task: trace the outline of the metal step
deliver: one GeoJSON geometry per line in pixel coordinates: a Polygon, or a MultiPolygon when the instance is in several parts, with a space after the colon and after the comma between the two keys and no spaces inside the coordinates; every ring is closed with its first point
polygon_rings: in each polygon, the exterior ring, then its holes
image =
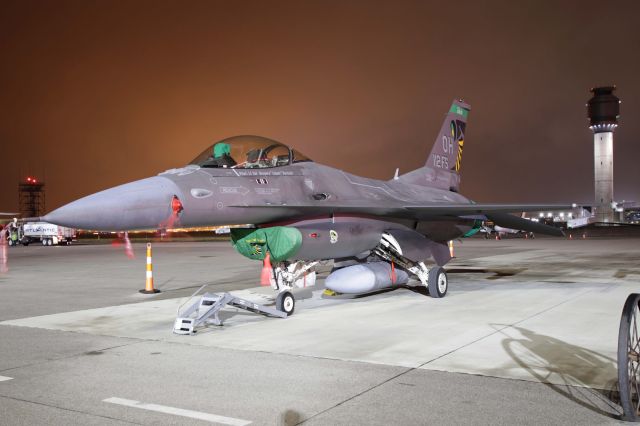
{"type": "Polygon", "coordinates": [[[196,328],[208,324],[222,326],[223,324],[218,315],[221,309],[228,305],[259,314],[283,318],[287,318],[287,313],[244,299],[240,298],[229,293],[215,294],[217,293],[206,293],[202,295],[195,301],[182,310],[182,308],[202,290],[203,286],[182,305],[178,309],[177,316],[174,323],[173,332],[176,334],[189,335],[197,332],[196,328]]]}

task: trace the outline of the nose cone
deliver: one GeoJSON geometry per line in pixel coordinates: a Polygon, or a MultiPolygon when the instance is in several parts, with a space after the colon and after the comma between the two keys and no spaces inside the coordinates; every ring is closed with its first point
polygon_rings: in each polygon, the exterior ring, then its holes
{"type": "Polygon", "coordinates": [[[171,207],[174,194],[182,199],[182,194],[178,186],[172,181],[166,177],[156,176],[111,188],[77,200],[59,208],[44,216],[43,220],[52,223],[73,228],[94,230],[117,231],[140,229],[154,229],[158,228],[171,217],[172,211],[171,207]]]}

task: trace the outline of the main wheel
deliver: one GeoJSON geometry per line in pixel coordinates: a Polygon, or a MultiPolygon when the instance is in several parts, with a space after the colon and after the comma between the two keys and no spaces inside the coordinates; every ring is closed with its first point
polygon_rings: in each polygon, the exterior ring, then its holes
{"type": "Polygon", "coordinates": [[[47,241],[47,245],[50,246],[54,245],[53,244],[53,243],[52,239],[48,239],[47,241]]]}
{"type": "Polygon", "coordinates": [[[428,279],[428,291],[430,296],[434,298],[441,298],[445,296],[447,292],[448,288],[448,278],[443,268],[438,266],[435,266],[429,270],[428,279]]]}
{"type": "Polygon", "coordinates": [[[289,317],[293,314],[295,306],[295,299],[293,295],[288,291],[280,292],[276,298],[276,308],[281,311],[286,313],[289,317]]]}
{"type": "Polygon", "coordinates": [[[640,298],[640,294],[630,294],[627,299],[623,308],[620,324],[618,340],[618,377],[620,398],[623,409],[625,419],[629,421],[640,421],[640,351],[639,316],[640,310],[639,306],[640,298]]]}
{"type": "Polygon", "coordinates": [[[47,239],[43,239],[42,241],[42,245],[45,246],[47,245],[47,239]]]}

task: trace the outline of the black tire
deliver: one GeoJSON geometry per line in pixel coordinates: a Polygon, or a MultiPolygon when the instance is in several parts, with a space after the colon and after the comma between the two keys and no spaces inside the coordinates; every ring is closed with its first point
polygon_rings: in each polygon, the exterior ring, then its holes
{"type": "Polygon", "coordinates": [[[445,296],[448,290],[448,278],[445,271],[442,267],[436,266],[429,270],[428,279],[428,291],[430,296],[434,298],[441,298],[445,296]]]}
{"type": "Polygon", "coordinates": [[[640,309],[639,305],[640,299],[640,294],[634,294],[629,295],[623,308],[620,323],[618,342],[618,378],[620,399],[623,410],[625,420],[632,421],[640,421],[640,349],[639,319],[640,309]]]}
{"type": "Polygon", "coordinates": [[[286,313],[288,317],[289,316],[293,315],[295,307],[295,299],[291,292],[287,291],[282,291],[284,292],[279,293],[276,299],[276,309],[286,313]]]}

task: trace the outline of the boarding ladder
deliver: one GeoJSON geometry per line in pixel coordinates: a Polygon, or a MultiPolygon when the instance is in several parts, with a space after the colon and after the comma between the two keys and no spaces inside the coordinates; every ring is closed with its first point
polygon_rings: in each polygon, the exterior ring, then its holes
{"type": "Polygon", "coordinates": [[[222,326],[223,322],[218,315],[221,309],[227,305],[246,310],[250,312],[282,318],[287,318],[287,313],[233,295],[229,293],[215,294],[217,293],[205,293],[201,295],[193,303],[188,304],[191,300],[199,294],[206,285],[206,284],[201,287],[180,306],[177,311],[177,315],[174,325],[173,332],[177,334],[189,335],[197,332],[196,328],[205,325],[214,324],[212,325],[222,326]],[[183,309],[186,304],[188,306],[183,309]]]}

